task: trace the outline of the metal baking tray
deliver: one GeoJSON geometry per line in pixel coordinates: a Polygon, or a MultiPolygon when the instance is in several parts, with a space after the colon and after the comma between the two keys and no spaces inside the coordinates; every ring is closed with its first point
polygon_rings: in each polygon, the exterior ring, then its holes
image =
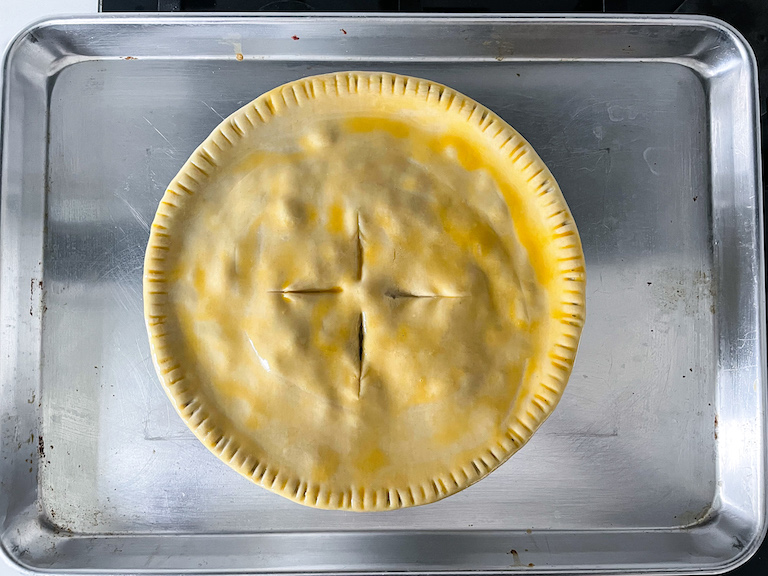
{"type": "Polygon", "coordinates": [[[248,572],[253,573],[382,572],[722,572],[745,561],[760,544],[766,528],[766,353],[764,270],[754,55],[740,34],[720,21],[701,17],[435,17],[266,15],[257,17],[93,17],[50,20],[31,26],[16,38],[5,57],[3,93],[0,276],[1,544],[7,566],[45,572],[248,572]],[[252,485],[209,454],[174,413],[153,371],[142,315],[141,274],[149,224],[165,186],[195,147],[226,116],[269,88],[306,75],[349,69],[384,70],[428,78],[458,89],[496,111],[530,140],[557,178],[579,225],[588,264],[588,316],[574,372],[559,408],[523,450],[488,478],[455,496],[429,506],[377,514],[320,511],[299,506],[252,485]]]}

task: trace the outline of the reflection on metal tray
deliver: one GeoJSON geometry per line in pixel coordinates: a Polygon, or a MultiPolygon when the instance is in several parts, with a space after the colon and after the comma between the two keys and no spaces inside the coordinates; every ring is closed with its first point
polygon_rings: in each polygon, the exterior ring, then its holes
{"type": "Polygon", "coordinates": [[[84,17],[43,22],[20,34],[6,56],[2,145],[0,430],[2,437],[0,512],[5,560],[37,570],[307,572],[320,571],[722,571],[747,559],[762,539],[765,526],[765,302],[753,56],[737,32],[706,18],[641,17],[573,18],[321,16],[177,17],[84,17]],[[298,506],[250,484],[209,454],[173,412],[153,372],[142,317],[141,276],[148,226],[166,184],[201,140],[227,115],[271,87],[306,75],[348,69],[382,69],[444,82],[493,109],[528,138],[558,179],[582,233],[588,268],[588,318],[573,376],[559,408],[526,448],[483,482],[434,505],[380,514],[326,512],[298,506]]]}

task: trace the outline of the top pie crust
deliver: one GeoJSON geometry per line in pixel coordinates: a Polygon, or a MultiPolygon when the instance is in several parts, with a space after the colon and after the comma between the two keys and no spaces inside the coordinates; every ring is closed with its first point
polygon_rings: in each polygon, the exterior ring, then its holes
{"type": "Polygon", "coordinates": [[[461,94],[434,82],[385,73],[352,72],[304,78],[270,91],[231,115],[200,145],[167,188],[153,223],[144,266],[145,315],[157,372],[176,409],[197,437],[224,462],[256,483],[294,501],[319,508],[375,511],[425,504],[457,492],[487,475],[523,446],[557,404],[570,374],[584,318],[585,271],[582,249],[573,218],[552,175],[526,141],[497,115],[461,94]]]}

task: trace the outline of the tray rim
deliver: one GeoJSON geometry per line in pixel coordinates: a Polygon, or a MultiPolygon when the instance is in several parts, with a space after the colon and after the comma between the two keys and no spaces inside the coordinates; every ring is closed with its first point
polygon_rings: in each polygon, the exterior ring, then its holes
{"type": "MultiPolygon", "coordinates": [[[[762,482],[758,498],[759,522],[755,538],[727,563],[696,571],[701,574],[721,574],[732,570],[747,562],[757,551],[768,534],[768,506],[766,499],[768,480],[762,472],[766,469],[768,431],[766,426],[765,409],[768,396],[766,314],[766,277],[765,218],[762,185],[762,168],[759,158],[761,136],[759,109],[757,63],[753,49],[743,35],[733,26],[715,17],[684,14],[598,14],[538,13],[534,14],[494,13],[416,14],[377,12],[363,13],[328,12],[324,13],[302,12],[270,12],[258,13],[223,12],[219,13],[157,13],[138,15],[131,13],[105,13],[82,15],[74,14],[40,18],[30,23],[19,31],[6,46],[0,69],[0,205],[3,201],[3,165],[6,159],[4,147],[8,97],[10,64],[20,45],[37,30],[58,25],[79,25],[118,22],[123,24],[178,25],[225,23],[232,20],[256,22],[269,19],[302,21],[313,20],[341,20],[346,21],[359,19],[385,21],[410,20],[420,22],[462,21],[496,23],[561,24],[592,24],[676,26],[704,26],[722,33],[729,37],[742,54],[749,74],[749,106],[754,126],[752,158],[755,169],[756,207],[756,245],[759,275],[757,279],[757,306],[760,317],[758,380],[762,387],[760,398],[763,407],[759,420],[762,434],[761,469],[762,482]]],[[[6,549],[5,542],[0,539],[0,556],[4,565],[29,574],[72,572],[67,569],[44,570],[24,563],[6,549]]],[[[111,59],[99,57],[80,56],[77,61],[111,59]]],[[[445,574],[435,570],[418,572],[424,574],[445,574]]],[[[623,62],[635,62],[639,60],[629,57],[619,60],[623,62]]],[[[500,572],[478,570],[479,574],[497,574],[500,572]]],[[[377,572],[345,572],[345,574],[369,574],[377,572]]],[[[572,61],[590,61],[590,58],[573,58],[572,61]]],[[[586,530],[590,532],[602,533],[606,530],[586,530]]],[[[147,573],[164,572],[166,570],[151,570],[147,573]]],[[[665,62],[662,57],[650,61],[665,62]]],[[[616,532],[634,531],[620,529],[616,532]]],[[[0,273],[0,285],[4,281],[0,273]]],[[[548,61],[544,58],[534,61],[548,61]]]]}
{"type": "MultiPolygon", "coordinates": [[[[754,92],[753,97],[757,94],[757,60],[751,45],[737,28],[721,19],[712,16],[691,14],[622,14],[550,13],[431,13],[427,15],[416,13],[358,12],[265,12],[260,13],[246,12],[186,13],[178,12],[137,14],[133,13],[117,12],[90,14],[68,14],[41,17],[29,23],[12,36],[5,48],[0,65],[0,78],[2,90],[0,101],[0,115],[5,108],[5,88],[9,62],[21,42],[36,30],[60,24],[75,25],[114,21],[129,24],[178,24],[182,19],[194,24],[223,23],[229,20],[254,21],[271,19],[304,21],[309,20],[415,20],[423,22],[447,20],[496,23],[502,22],[539,23],[556,24],[560,23],[677,26],[703,25],[729,35],[744,53],[749,64],[754,92]]],[[[756,136],[760,137],[760,125],[758,120],[755,124],[756,136]]],[[[634,61],[628,57],[620,61],[634,61]]],[[[2,128],[2,116],[0,116],[0,131],[2,128]]],[[[573,58],[579,60],[589,61],[589,59],[573,58]]]]}

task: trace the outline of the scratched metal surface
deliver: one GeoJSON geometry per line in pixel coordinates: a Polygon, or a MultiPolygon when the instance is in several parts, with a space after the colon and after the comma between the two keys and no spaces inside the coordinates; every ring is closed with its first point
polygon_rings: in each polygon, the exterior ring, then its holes
{"type": "Polygon", "coordinates": [[[6,64],[2,188],[2,342],[2,540],[7,561],[39,569],[320,571],[449,570],[552,571],[723,570],[746,559],[761,539],[764,527],[764,295],[753,59],[740,36],[714,20],[660,18],[237,18],[113,18],[57,20],[27,30],[11,48],[6,64]],[[223,118],[267,89],[302,76],[344,69],[383,69],[444,82],[493,109],[527,137],[557,177],[579,226],[588,265],[588,316],[574,373],[559,407],[526,448],[482,482],[435,505],[381,514],[328,513],[299,506],[250,484],[208,453],[174,413],[153,372],[142,315],[141,272],[149,225],[166,185],[198,144],[223,118]]]}

